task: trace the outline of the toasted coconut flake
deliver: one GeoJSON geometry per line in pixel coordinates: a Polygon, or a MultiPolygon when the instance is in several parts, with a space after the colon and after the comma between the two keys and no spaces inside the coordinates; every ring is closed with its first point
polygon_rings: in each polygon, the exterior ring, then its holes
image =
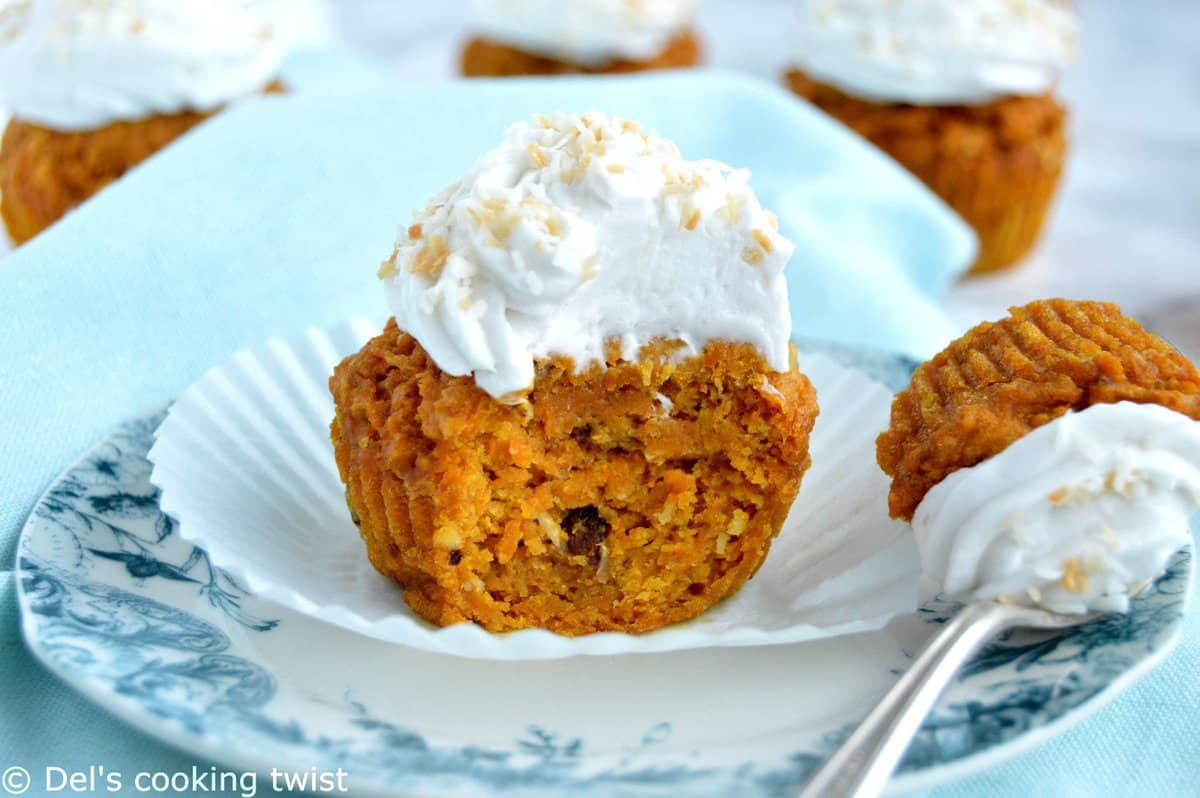
{"type": "Polygon", "coordinates": [[[411,263],[411,271],[416,274],[434,278],[441,272],[448,258],[449,254],[444,238],[439,235],[433,235],[427,245],[418,250],[411,263]]]}
{"type": "Polygon", "coordinates": [[[724,210],[730,223],[735,224],[739,222],[741,218],[742,207],[744,202],[744,197],[730,193],[726,195],[726,203],[724,210]]]}
{"type": "Polygon", "coordinates": [[[1063,572],[1059,582],[1062,588],[1071,593],[1084,593],[1088,591],[1089,585],[1089,579],[1086,570],[1080,567],[1077,558],[1069,557],[1063,562],[1063,572]]]}
{"type": "Polygon", "coordinates": [[[581,271],[581,276],[586,280],[594,279],[599,273],[599,254],[593,254],[584,261],[581,271]]]}
{"type": "Polygon", "coordinates": [[[774,249],[774,245],[769,236],[763,231],[759,229],[752,230],[752,235],[761,247],[766,253],[771,253],[774,249]]]}
{"type": "Polygon", "coordinates": [[[532,163],[538,168],[543,168],[547,166],[549,161],[544,152],[536,143],[531,143],[527,148],[527,153],[532,163]]]}
{"type": "Polygon", "coordinates": [[[380,279],[384,279],[395,276],[398,272],[398,266],[397,264],[399,252],[398,246],[389,258],[382,262],[378,270],[377,275],[380,279]]]}

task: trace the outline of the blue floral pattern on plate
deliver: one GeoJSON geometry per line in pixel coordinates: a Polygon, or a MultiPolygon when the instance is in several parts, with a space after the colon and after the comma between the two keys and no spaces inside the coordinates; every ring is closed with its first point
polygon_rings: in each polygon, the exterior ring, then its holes
{"type": "MultiPolygon", "coordinates": [[[[475,795],[484,790],[509,794],[781,796],[789,794],[853,727],[845,723],[817,734],[808,749],[724,766],[656,758],[654,749],[673,735],[669,718],[626,745],[626,754],[598,769],[588,756],[588,739],[560,734],[531,719],[525,735],[508,746],[443,746],[349,696],[336,708],[338,732],[277,711],[283,677],[257,661],[246,636],[279,634],[281,622],[272,609],[207,561],[205,553],[178,538],[173,520],[159,511],[145,456],[165,409],[123,425],[53,483],[32,514],[20,541],[18,575],[24,630],[31,649],[46,665],[102,704],[141,727],[209,757],[261,767],[264,761],[352,770],[356,785],[399,794],[412,790],[475,795]]],[[[976,657],[925,723],[904,760],[899,779],[914,785],[943,768],[1017,747],[1036,730],[1071,718],[1159,660],[1176,639],[1192,576],[1191,551],[1179,552],[1154,588],[1134,602],[1133,610],[1055,636],[1017,631],[993,643],[976,657]]],[[[854,364],[894,386],[906,380],[913,364],[893,358],[857,356],[854,364]]],[[[925,624],[941,624],[957,608],[935,600],[920,611],[925,624]]]]}

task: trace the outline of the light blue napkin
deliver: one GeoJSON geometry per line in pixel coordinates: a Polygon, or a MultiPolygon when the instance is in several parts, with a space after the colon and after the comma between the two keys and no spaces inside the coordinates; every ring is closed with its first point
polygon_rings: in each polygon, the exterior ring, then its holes
{"type": "MultiPolygon", "coordinates": [[[[0,550],[0,767],[101,764],[126,771],[190,768],[192,761],[111,720],[37,668],[19,643],[11,571],[16,535],[41,489],[77,455],[115,423],[177,393],[205,368],[240,347],[353,315],[380,315],[385,311],[374,271],[413,208],[464,171],[510,122],[541,110],[597,108],[638,118],[676,139],[688,157],[715,157],[754,170],[753,184],[799,247],[789,272],[797,333],[927,355],[941,346],[952,331],[936,308],[936,295],[972,257],[971,234],[901,170],[803,104],[764,84],[711,72],[632,79],[393,86],[360,64],[309,62],[293,69],[294,96],[253,101],[217,117],[121,181],[0,264],[0,550]]],[[[1169,664],[1094,722],[1024,759],[944,792],[949,796],[980,788],[1001,793],[1090,794],[1102,786],[1130,787],[1133,773],[1150,792],[1179,794],[1182,771],[1147,767],[1150,756],[1197,763],[1197,690],[1182,674],[1200,672],[1199,631],[1193,618],[1187,643],[1169,664]]]]}

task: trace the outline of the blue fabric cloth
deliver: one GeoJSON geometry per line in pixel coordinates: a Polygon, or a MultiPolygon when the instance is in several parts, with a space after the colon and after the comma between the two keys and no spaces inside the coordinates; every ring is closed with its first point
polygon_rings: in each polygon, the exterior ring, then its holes
{"type": "MultiPolygon", "coordinates": [[[[40,492],[70,461],[114,424],[177,393],[204,369],[231,352],[264,339],[356,315],[382,315],[385,311],[374,271],[411,209],[467,168],[509,122],[537,111],[597,107],[644,120],[678,141],[684,151],[751,167],[764,204],[779,211],[785,232],[800,244],[790,272],[797,333],[925,354],[941,346],[951,329],[936,309],[936,295],[972,257],[971,235],[905,174],[810,110],[773,89],[716,73],[610,81],[540,81],[391,87],[368,67],[342,59],[337,65],[307,61],[292,66],[293,95],[249,102],[200,127],[0,264],[0,550],[0,768],[16,763],[35,771],[49,764],[79,770],[96,763],[121,771],[188,769],[194,761],[110,719],[38,667],[20,643],[11,569],[17,533],[40,492]]],[[[1187,639],[1169,663],[1098,718],[1018,761],[940,791],[943,795],[1036,793],[1068,795],[1131,791],[1182,794],[1191,788],[1200,752],[1193,727],[1200,714],[1195,675],[1200,669],[1200,632],[1192,618],[1187,639]]]]}

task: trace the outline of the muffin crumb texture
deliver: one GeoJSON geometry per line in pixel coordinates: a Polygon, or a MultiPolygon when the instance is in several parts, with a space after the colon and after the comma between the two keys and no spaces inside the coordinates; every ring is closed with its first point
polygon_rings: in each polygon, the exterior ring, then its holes
{"type": "Polygon", "coordinates": [[[878,438],[878,464],[893,480],[889,500],[892,517],[910,520],[927,492],[954,471],[975,465],[999,453],[1028,432],[1069,412],[1098,404],[1124,402],[1157,404],[1200,421],[1200,372],[1187,358],[1109,303],[1051,299],[1012,309],[1008,318],[978,325],[915,371],[909,388],[897,395],[892,406],[890,428],[878,438]]]}
{"type": "Polygon", "coordinates": [[[605,630],[642,632],[694,617],[740,588],[761,565],[788,512],[808,463],[808,439],[817,415],[816,392],[794,364],[788,373],[770,372],[754,346],[712,341],[696,357],[680,358],[677,343],[655,338],[634,361],[623,360],[613,344],[606,362],[576,373],[567,358],[540,359],[532,390],[516,404],[501,403],[481,390],[470,376],[449,376],[392,320],[383,332],[337,367],[330,383],[338,410],[331,429],[338,467],[347,486],[347,499],[375,568],[403,586],[405,599],[417,614],[439,625],[472,621],[495,633],[535,626],[571,636],[605,630]]]}

